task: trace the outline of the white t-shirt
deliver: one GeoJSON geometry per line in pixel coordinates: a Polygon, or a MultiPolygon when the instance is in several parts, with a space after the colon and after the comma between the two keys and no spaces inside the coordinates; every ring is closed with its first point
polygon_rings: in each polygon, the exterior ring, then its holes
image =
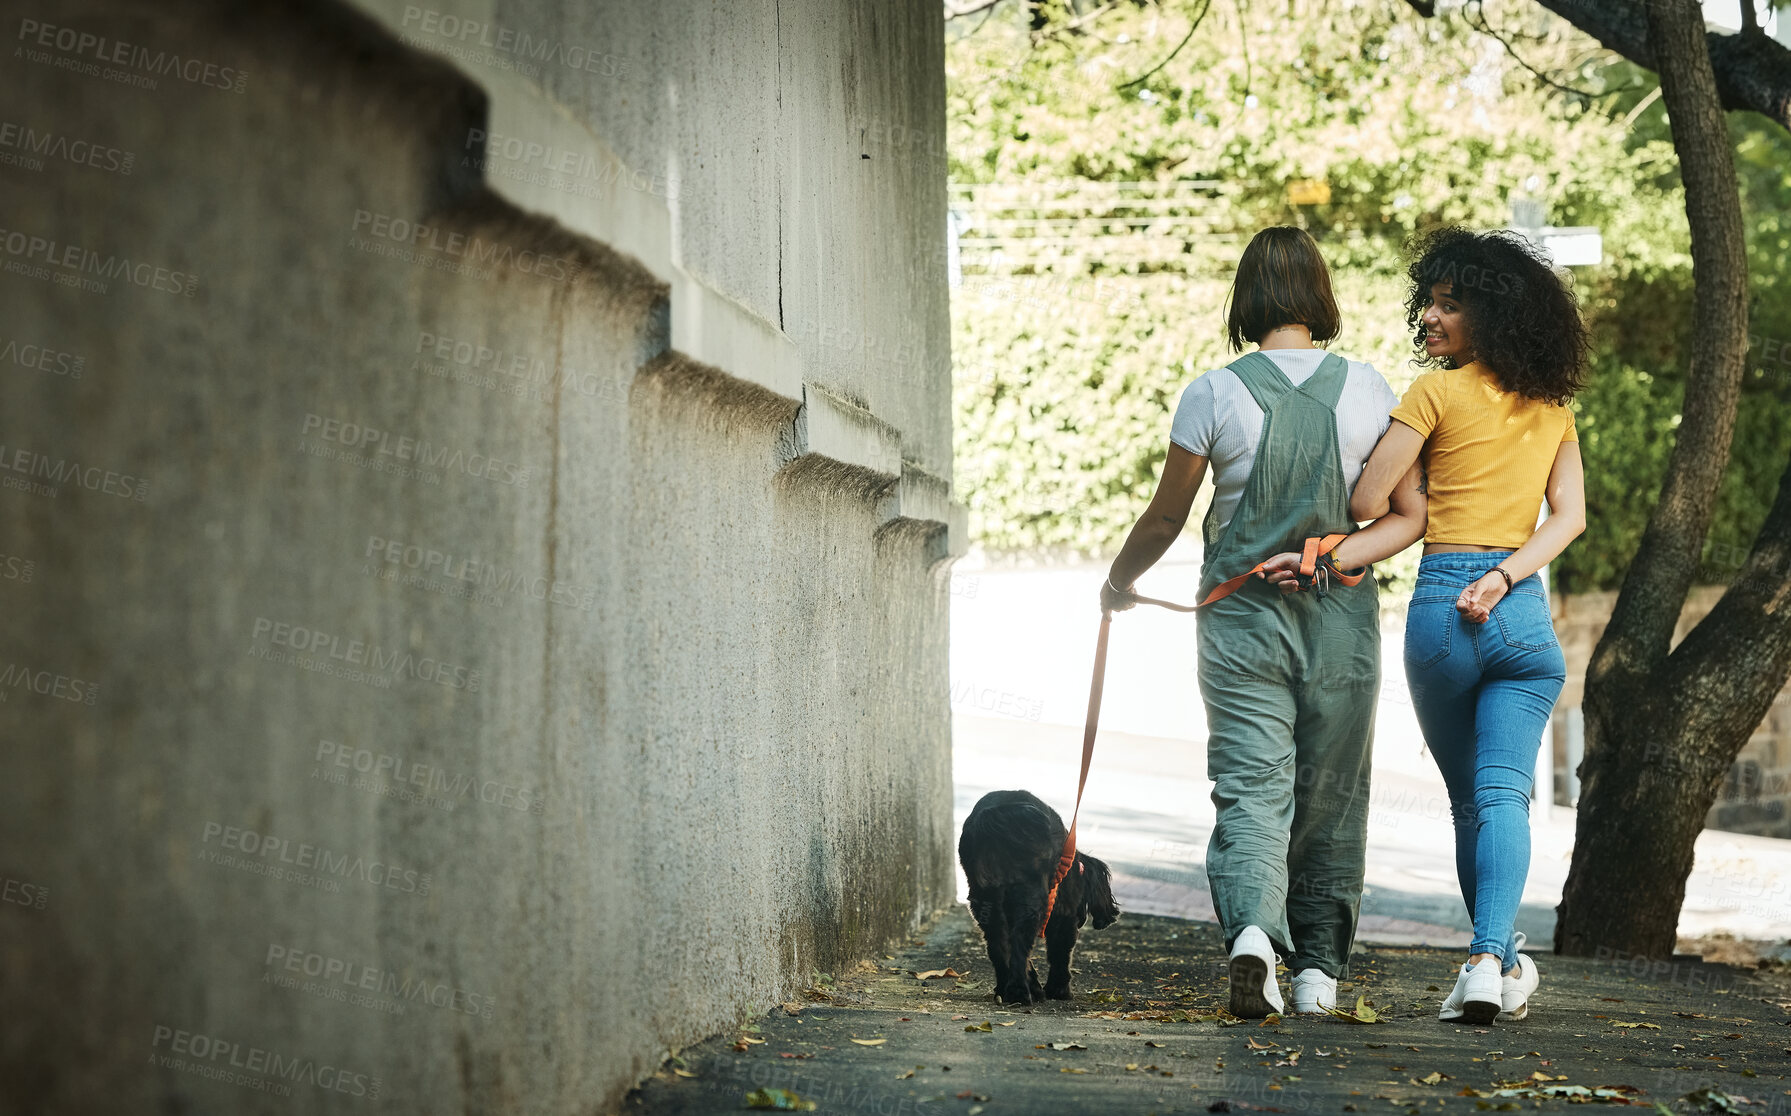
{"type": "MultiPolygon", "coordinates": [[[[1190,383],[1183,391],[1172,424],[1171,441],[1192,453],[1208,458],[1215,491],[1213,506],[1220,529],[1227,525],[1243,493],[1261,435],[1263,412],[1241,380],[1227,368],[1211,370],[1190,383]]],[[[1366,461],[1390,423],[1390,413],[1400,399],[1371,364],[1349,360],[1347,378],[1336,408],[1339,451],[1346,491],[1352,491],[1366,461]]],[[[1312,377],[1327,353],[1320,349],[1273,349],[1264,351],[1296,387],[1312,377]]]]}

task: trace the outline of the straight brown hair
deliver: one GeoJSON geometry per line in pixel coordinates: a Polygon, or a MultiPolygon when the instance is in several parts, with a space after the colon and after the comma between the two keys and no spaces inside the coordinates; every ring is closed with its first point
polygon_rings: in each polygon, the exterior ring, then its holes
{"type": "Polygon", "coordinates": [[[1302,229],[1292,226],[1273,226],[1256,233],[1241,256],[1228,300],[1227,321],[1231,350],[1242,351],[1247,343],[1256,343],[1277,326],[1306,325],[1315,343],[1322,344],[1335,338],[1340,331],[1340,313],[1334,299],[1328,269],[1315,241],[1302,229]]]}

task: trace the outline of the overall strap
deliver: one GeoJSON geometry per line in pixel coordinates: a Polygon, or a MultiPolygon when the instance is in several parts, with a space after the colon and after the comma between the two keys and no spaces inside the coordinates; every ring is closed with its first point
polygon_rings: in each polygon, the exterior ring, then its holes
{"type": "Polygon", "coordinates": [[[1271,411],[1276,403],[1295,390],[1294,385],[1271,358],[1258,351],[1243,354],[1226,366],[1240,381],[1250,393],[1260,409],[1267,413],[1271,411]]]}
{"type": "Polygon", "coordinates": [[[1334,412],[1348,379],[1348,361],[1335,353],[1327,353],[1312,376],[1301,384],[1298,390],[1334,412]]]}

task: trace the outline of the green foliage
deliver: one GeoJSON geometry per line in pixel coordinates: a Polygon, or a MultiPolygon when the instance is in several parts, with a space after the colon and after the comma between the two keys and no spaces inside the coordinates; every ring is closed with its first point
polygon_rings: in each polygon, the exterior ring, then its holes
{"type": "MultiPolygon", "coordinates": [[[[1520,195],[1545,199],[1551,224],[1599,226],[1606,240],[1603,266],[1574,269],[1599,352],[1593,385],[1577,403],[1588,476],[1590,530],[1556,565],[1561,584],[1582,589],[1615,585],[1633,553],[1672,444],[1689,336],[1690,260],[1677,165],[1651,76],[1625,63],[1584,62],[1591,44],[1526,0],[1486,3],[1486,19],[1508,33],[1522,32],[1525,58],[1595,95],[1576,96],[1541,87],[1497,42],[1466,27],[1458,14],[1423,21],[1401,0],[1244,8],[1214,5],[1188,44],[1145,83],[1123,84],[1157,66],[1187,32],[1190,6],[1119,4],[1070,31],[1062,11],[1043,35],[1030,35],[1019,5],[1006,5],[972,35],[977,19],[954,20],[948,30],[948,122],[953,180],[964,183],[1093,181],[1218,182],[1170,263],[1097,256],[1045,265],[1038,274],[967,274],[953,298],[958,488],[971,509],[973,536],[989,550],[1095,554],[1115,550],[1153,492],[1177,398],[1190,379],[1225,362],[1223,308],[1230,271],[1249,234],[1271,222],[1305,225],[1329,258],[1345,327],[1333,350],[1374,363],[1399,391],[1416,375],[1403,318],[1403,244],[1413,231],[1445,222],[1500,227],[1520,195]],[[1332,197],[1325,205],[1291,205],[1286,184],[1299,178],[1325,181],[1332,197]]],[[[1734,120],[1749,223],[1756,363],[1712,540],[1738,546],[1753,537],[1786,461],[1785,421],[1791,399],[1791,141],[1759,117],[1734,120]]],[[[1718,581],[1734,566],[1725,550],[1706,571],[1718,581]]]]}

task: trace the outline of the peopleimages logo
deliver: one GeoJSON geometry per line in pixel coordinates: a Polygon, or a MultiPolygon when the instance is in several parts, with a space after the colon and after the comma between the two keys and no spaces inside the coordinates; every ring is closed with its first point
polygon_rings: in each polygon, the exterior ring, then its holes
{"type": "Polygon", "coordinates": [[[526,249],[519,250],[512,245],[493,243],[475,235],[446,231],[442,228],[357,208],[351,227],[351,247],[367,250],[361,239],[365,236],[466,261],[470,265],[502,265],[518,271],[560,281],[577,280],[584,269],[577,261],[526,249]]]}
{"type": "Polygon", "coordinates": [[[52,278],[52,273],[45,268],[55,268],[76,276],[95,276],[102,280],[121,279],[139,287],[192,298],[200,281],[196,275],[145,262],[134,262],[128,257],[102,253],[80,246],[16,230],[0,229],[0,250],[10,257],[6,270],[33,278],[52,278]]]}
{"type": "Polygon", "coordinates": [[[417,787],[425,802],[475,798],[486,804],[541,816],[545,806],[545,794],[541,790],[515,786],[490,779],[478,779],[464,773],[450,774],[439,766],[415,763],[393,755],[320,739],[315,752],[313,777],[333,782],[345,782],[349,770],[384,782],[372,785],[380,789],[417,787]]]}
{"type": "Polygon", "coordinates": [[[30,126],[8,121],[0,121],[0,150],[0,160],[15,165],[26,165],[26,169],[42,170],[42,158],[51,158],[127,176],[132,173],[136,157],[133,152],[51,132],[40,132],[30,126]],[[37,164],[31,167],[19,160],[29,160],[37,164]],[[20,152],[18,156],[10,157],[9,152],[20,152]]]}
{"type": "Polygon", "coordinates": [[[150,1062],[164,1068],[187,1072],[275,1095],[290,1096],[292,1084],[304,1084],[367,1099],[378,1099],[381,1088],[380,1078],[308,1058],[292,1056],[158,1023],[153,1028],[150,1062]]]}
{"type": "MultiPolygon", "coordinates": [[[[489,1022],[494,1016],[495,1001],[492,996],[468,991],[442,982],[398,975],[395,971],[275,943],[268,945],[263,982],[314,993],[328,998],[366,1000],[356,994],[362,991],[379,993],[390,1000],[416,1002],[481,1018],[489,1022]],[[322,984],[302,981],[305,976],[322,984]]],[[[374,1001],[355,1005],[384,1008],[388,1005],[374,1001]]],[[[402,1014],[403,1002],[390,1005],[402,1014]]]]}
{"type": "Polygon", "coordinates": [[[520,181],[590,197],[597,196],[596,188],[617,185],[673,201],[678,198],[672,183],[662,174],[649,175],[614,158],[600,159],[584,151],[556,147],[530,139],[473,128],[468,133],[462,165],[520,181]]]}
{"type": "MultiPolygon", "coordinates": [[[[428,656],[418,657],[407,651],[390,650],[364,640],[343,638],[321,630],[257,617],[253,627],[253,639],[260,642],[265,636],[272,647],[287,649],[300,666],[326,673],[337,673],[336,667],[349,668],[369,667],[368,673],[383,679],[406,677],[469,692],[477,692],[482,679],[481,671],[428,656]]],[[[249,654],[272,661],[290,661],[285,657],[264,647],[254,647],[249,654]]]]}
{"type": "Polygon", "coordinates": [[[7,663],[0,671],[0,701],[4,701],[12,691],[21,690],[70,702],[90,706],[97,704],[101,686],[97,683],[45,670],[37,670],[14,663],[7,663]]]}
{"type": "MultiPolygon", "coordinates": [[[[116,40],[88,32],[22,17],[17,38],[28,61],[54,64],[93,76],[117,80],[133,76],[79,61],[85,58],[101,63],[137,70],[145,74],[176,77],[191,84],[242,94],[246,86],[246,71],[116,40]],[[41,54],[49,49],[60,52],[65,58],[56,59],[41,54]]],[[[130,81],[126,84],[144,84],[153,89],[155,82],[130,81]]]]}
{"type": "Polygon", "coordinates": [[[525,352],[508,351],[426,331],[420,331],[411,368],[441,378],[546,402],[555,388],[565,388],[587,398],[605,394],[617,401],[626,401],[617,376],[568,368],[556,370],[556,363],[525,352]]]}
{"type": "Polygon", "coordinates": [[[593,612],[597,590],[539,576],[530,576],[472,557],[369,535],[363,557],[383,564],[394,574],[397,567],[417,572],[425,581],[417,587],[428,587],[427,579],[437,577],[452,582],[489,591],[497,601],[505,595],[526,595],[531,600],[593,612]]]}
{"type": "Polygon", "coordinates": [[[38,344],[22,342],[17,337],[9,337],[0,343],[0,364],[11,364],[18,367],[74,379],[82,378],[86,358],[38,344]]]}
{"type": "MultiPolygon", "coordinates": [[[[145,498],[148,482],[144,479],[94,466],[83,466],[77,461],[71,461],[0,443],[0,470],[24,478],[36,478],[59,485],[70,482],[85,490],[98,492],[140,502],[145,498]]],[[[32,490],[42,490],[40,494],[54,496],[58,490],[46,484],[34,483],[29,484],[32,490]]],[[[8,477],[5,487],[22,487],[26,482],[12,483],[13,478],[8,477]]]]}
{"type": "Polygon", "coordinates": [[[469,454],[463,450],[345,420],[308,412],[302,422],[301,435],[312,436],[336,445],[360,460],[388,458],[424,470],[441,470],[518,487],[528,487],[532,473],[531,469],[518,463],[475,452],[469,454]]]}
{"type": "MultiPolygon", "coordinates": [[[[584,46],[532,35],[525,31],[414,6],[405,6],[401,26],[408,31],[418,31],[444,39],[457,46],[485,48],[511,58],[539,63],[548,62],[608,77],[619,76],[626,68],[626,61],[610,53],[601,53],[584,46]]],[[[525,65],[518,68],[532,76],[538,72],[538,67],[525,65]]]]}
{"type": "Polygon", "coordinates": [[[248,863],[292,869],[363,882],[378,887],[427,897],[432,887],[432,875],[357,856],[334,852],[322,846],[261,834],[253,830],[207,821],[203,829],[201,858],[235,867],[248,863]],[[241,863],[234,857],[222,856],[219,850],[242,854],[248,861],[241,863]]]}

